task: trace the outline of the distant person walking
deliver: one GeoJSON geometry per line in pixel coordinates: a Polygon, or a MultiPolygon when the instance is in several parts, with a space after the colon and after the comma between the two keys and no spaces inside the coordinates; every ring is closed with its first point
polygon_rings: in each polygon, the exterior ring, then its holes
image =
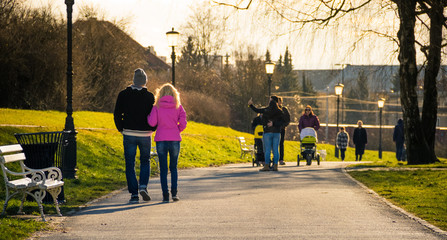
{"type": "Polygon", "coordinates": [[[283,98],[281,97],[277,97],[277,101],[279,106],[283,112],[284,122],[284,124],[282,128],[281,129],[281,136],[279,148],[280,153],[279,164],[281,165],[285,165],[284,158],[284,148],[285,134],[285,130],[288,125],[289,125],[290,121],[290,114],[287,108],[288,107],[283,106],[283,98]]]}
{"type": "Polygon", "coordinates": [[[353,142],[355,146],[355,152],[356,160],[354,161],[361,161],[362,159],[362,155],[364,154],[366,143],[367,145],[367,134],[366,129],[363,128],[363,122],[360,120],[359,119],[357,123],[359,127],[354,130],[353,141],[353,142]]]}
{"type": "Polygon", "coordinates": [[[281,136],[281,129],[284,124],[284,120],[283,113],[277,102],[273,99],[274,95],[270,99],[269,106],[265,108],[261,108],[259,109],[253,106],[253,102],[251,98],[248,102],[249,106],[253,111],[258,113],[262,113],[262,120],[264,131],[263,135],[264,153],[265,162],[264,167],[259,171],[270,171],[271,154],[273,151],[273,171],[278,171],[279,151],[279,144],[281,136]]]}
{"type": "Polygon", "coordinates": [[[342,162],[345,158],[345,152],[348,146],[349,140],[349,136],[347,132],[345,131],[345,127],[340,127],[340,130],[338,134],[337,135],[336,141],[337,147],[340,150],[342,162]]]}
{"type": "Polygon", "coordinates": [[[125,163],[125,170],[128,190],[131,195],[129,203],[139,203],[139,198],[138,193],[140,193],[144,201],[152,200],[147,191],[147,186],[149,181],[150,171],[150,162],[151,136],[155,128],[150,126],[147,122],[147,117],[151,111],[154,103],[154,95],[146,89],[147,77],[143,69],[136,69],[134,73],[133,84],[119,93],[116,103],[114,113],[114,120],[117,130],[123,134],[123,140],[125,163]],[[140,170],[139,183],[137,180],[135,169],[135,159],[138,146],[140,153],[140,170]]]}
{"type": "Polygon", "coordinates": [[[303,114],[300,118],[299,121],[299,131],[301,132],[302,129],[309,127],[314,128],[316,132],[320,127],[320,123],[318,117],[313,113],[312,108],[310,105],[307,105],[303,114]]]}
{"type": "Polygon", "coordinates": [[[156,90],[156,100],[155,105],[147,119],[150,126],[157,126],[157,129],[154,140],[156,142],[156,146],[160,167],[160,180],[163,197],[163,202],[169,202],[169,194],[167,178],[168,172],[168,163],[167,159],[169,154],[170,159],[169,164],[169,169],[171,173],[171,192],[173,201],[178,201],[178,172],[177,168],[180,149],[180,143],[182,139],[180,134],[187,126],[186,113],[180,102],[180,93],[175,89],[173,85],[166,83],[156,90]]]}
{"type": "Polygon", "coordinates": [[[397,125],[395,125],[393,136],[393,141],[395,142],[396,148],[396,157],[398,161],[403,161],[405,160],[403,155],[404,149],[404,139],[405,141],[404,134],[404,124],[402,119],[399,119],[397,123],[397,125]]]}

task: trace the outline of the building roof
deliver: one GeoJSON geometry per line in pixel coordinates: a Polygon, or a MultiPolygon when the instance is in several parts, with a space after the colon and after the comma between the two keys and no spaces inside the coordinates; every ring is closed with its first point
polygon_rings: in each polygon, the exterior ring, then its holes
{"type": "Polygon", "coordinates": [[[151,52],[149,48],[146,48],[142,46],[130,36],[111,22],[99,20],[95,18],[90,18],[86,20],[79,20],[74,23],[73,27],[82,33],[84,31],[88,31],[88,29],[93,29],[96,31],[102,31],[109,36],[114,39],[118,41],[126,41],[129,46],[131,47],[138,57],[138,55],[145,60],[148,64],[149,70],[169,70],[171,67],[161,59],[151,52]]]}

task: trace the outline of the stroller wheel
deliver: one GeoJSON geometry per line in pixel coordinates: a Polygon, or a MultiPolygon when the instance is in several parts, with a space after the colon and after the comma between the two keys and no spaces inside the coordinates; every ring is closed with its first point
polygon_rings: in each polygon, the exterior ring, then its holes
{"type": "Polygon", "coordinates": [[[306,157],[307,165],[311,165],[312,161],[312,155],[311,154],[307,154],[306,157]]]}

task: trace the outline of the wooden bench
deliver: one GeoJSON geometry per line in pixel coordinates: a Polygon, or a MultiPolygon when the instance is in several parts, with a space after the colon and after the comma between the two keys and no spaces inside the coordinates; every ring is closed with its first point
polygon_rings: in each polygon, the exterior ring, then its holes
{"type": "Polygon", "coordinates": [[[21,194],[21,204],[19,208],[18,214],[24,214],[22,211],[25,198],[27,194],[33,197],[37,202],[41,215],[43,221],[46,221],[45,216],[43,211],[42,200],[45,196],[47,191],[52,196],[58,216],[62,216],[58,204],[57,197],[61,191],[61,187],[65,184],[62,180],[62,174],[59,168],[55,167],[50,167],[42,169],[31,169],[24,164],[26,157],[20,144],[16,144],[12,145],[0,146],[0,164],[4,178],[6,190],[6,198],[1,216],[5,214],[8,203],[11,198],[17,194],[21,194]],[[20,163],[20,171],[16,172],[10,170],[6,167],[7,163],[11,167],[15,163],[20,163]]]}
{"type": "Polygon", "coordinates": [[[252,158],[253,161],[254,157],[255,151],[253,145],[247,145],[244,137],[236,137],[239,142],[239,143],[241,150],[241,154],[240,158],[245,157],[245,154],[250,154],[252,158]]]}

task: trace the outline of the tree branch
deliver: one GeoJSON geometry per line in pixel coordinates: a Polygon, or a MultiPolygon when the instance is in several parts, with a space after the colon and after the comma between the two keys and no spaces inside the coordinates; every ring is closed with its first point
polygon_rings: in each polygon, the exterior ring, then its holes
{"type": "Polygon", "coordinates": [[[224,3],[219,1],[213,0],[212,1],[212,2],[218,5],[227,6],[233,7],[234,8],[238,10],[248,10],[253,0],[250,0],[247,5],[248,6],[242,7],[239,6],[242,4],[243,0],[240,1],[239,3],[235,4],[224,3]]]}
{"type": "Polygon", "coordinates": [[[399,41],[400,40],[396,37],[394,37],[384,33],[378,32],[374,30],[364,30],[364,32],[367,32],[376,34],[382,37],[385,37],[394,42],[398,45],[396,46],[400,46],[399,41]]]}

